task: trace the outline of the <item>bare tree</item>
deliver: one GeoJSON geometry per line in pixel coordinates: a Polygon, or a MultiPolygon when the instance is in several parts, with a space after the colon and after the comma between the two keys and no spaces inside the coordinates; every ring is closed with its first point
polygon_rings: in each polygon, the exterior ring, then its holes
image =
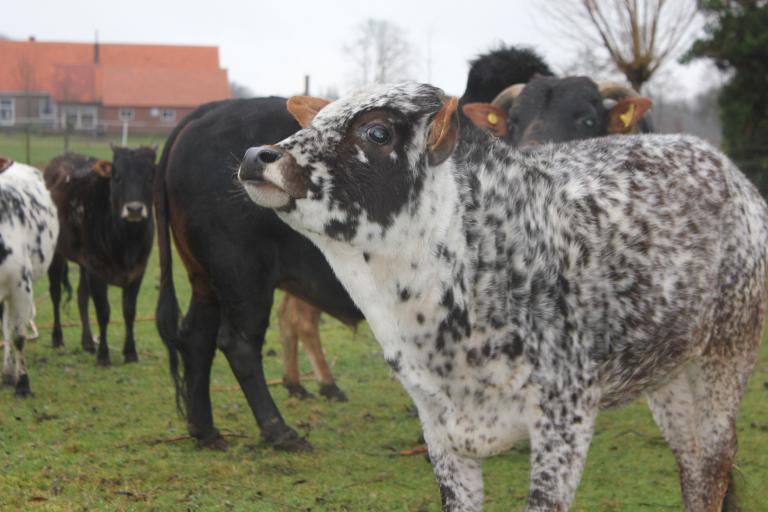
{"type": "Polygon", "coordinates": [[[77,89],[76,84],[77,81],[72,72],[66,66],[56,68],[54,77],[55,83],[56,95],[59,105],[61,118],[63,122],[64,134],[64,151],[68,153],[69,147],[70,137],[75,125],[75,120],[66,109],[76,102],[78,98],[76,93],[77,89]]]}
{"type": "Polygon", "coordinates": [[[404,31],[396,25],[386,20],[368,19],[356,27],[356,37],[352,44],[344,46],[344,52],[349,57],[353,75],[352,80],[356,86],[374,83],[384,83],[406,79],[411,77],[411,69],[413,65],[413,47],[407,39],[404,31]]]}
{"type": "Polygon", "coordinates": [[[661,67],[689,46],[695,34],[697,12],[695,0],[559,0],[549,2],[545,8],[559,34],[573,41],[579,41],[587,46],[604,48],[614,65],[638,91],[654,74],[661,67]]]}

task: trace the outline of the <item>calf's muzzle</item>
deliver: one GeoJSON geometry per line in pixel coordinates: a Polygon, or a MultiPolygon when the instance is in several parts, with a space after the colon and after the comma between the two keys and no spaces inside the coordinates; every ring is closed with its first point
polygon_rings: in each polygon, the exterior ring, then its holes
{"type": "Polygon", "coordinates": [[[272,147],[262,146],[249,148],[246,152],[238,170],[238,178],[242,181],[248,180],[253,181],[264,181],[264,171],[267,165],[276,161],[281,158],[282,154],[280,151],[272,147]]]}

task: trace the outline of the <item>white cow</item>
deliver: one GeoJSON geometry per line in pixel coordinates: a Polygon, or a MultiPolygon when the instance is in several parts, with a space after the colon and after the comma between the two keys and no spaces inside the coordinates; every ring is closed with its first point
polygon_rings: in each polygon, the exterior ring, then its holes
{"type": "Polygon", "coordinates": [[[33,284],[47,269],[52,260],[59,229],[56,211],[39,171],[33,167],[0,158],[0,304],[3,310],[4,341],[3,382],[7,384],[15,383],[17,397],[24,397],[30,394],[29,380],[23,354],[26,327],[32,322],[35,312],[33,296],[33,284]],[[11,344],[11,339],[15,348],[15,376],[11,354],[11,344]]]}

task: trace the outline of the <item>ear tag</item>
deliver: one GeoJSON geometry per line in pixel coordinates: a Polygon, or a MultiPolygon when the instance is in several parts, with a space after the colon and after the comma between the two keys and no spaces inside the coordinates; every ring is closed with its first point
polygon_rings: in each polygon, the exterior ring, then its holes
{"type": "Polygon", "coordinates": [[[629,127],[632,120],[634,118],[636,107],[634,103],[629,103],[629,109],[625,113],[620,115],[619,118],[622,122],[625,128],[629,127]]]}
{"type": "Polygon", "coordinates": [[[489,112],[487,115],[487,119],[488,123],[495,126],[498,122],[499,120],[497,114],[494,112],[489,112]]]}

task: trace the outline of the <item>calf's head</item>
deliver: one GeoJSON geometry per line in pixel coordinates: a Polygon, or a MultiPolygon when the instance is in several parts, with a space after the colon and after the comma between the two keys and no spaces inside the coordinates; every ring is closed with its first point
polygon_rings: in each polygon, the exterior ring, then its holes
{"type": "Polygon", "coordinates": [[[419,193],[431,173],[451,156],[458,139],[457,99],[445,97],[440,89],[424,84],[404,83],[388,86],[375,86],[333,103],[315,98],[300,96],[289,99],[287,106],[303,129],[278,144],[247,149],[237,175],[252,200],[261,206],[275,208],[287,222],[301,231],[348,241],[356,237],[371,239],[386,230],[419,193]]]}
{"type": "Polygon", "coordinates": [[[110,199],[111,211],[113,216],[127,222],[144,222],[150,219],[152,204],[153,184],[155,169],[156,148],[140,147],[135,149],[116,146],[112,146],[113,158],[112,162],[100,161],[93,166],[92,170],[104,178],[110,180],[110,199]]]}
{"type": "Polygon", "coordinates": [[[524,147],[543,143],[585,139],[612,134],[633,132],[651,105],[651,100],[638,94],[630,88],[611,82],[596,83],[587,77],[573,77],[559,78],[538,76],[534,78],[527,84],[516,84],[504,90],[490,103],[475,103],[464,105],[464,112],[476,125],[508,141],[511,145],[524,147]]]}

